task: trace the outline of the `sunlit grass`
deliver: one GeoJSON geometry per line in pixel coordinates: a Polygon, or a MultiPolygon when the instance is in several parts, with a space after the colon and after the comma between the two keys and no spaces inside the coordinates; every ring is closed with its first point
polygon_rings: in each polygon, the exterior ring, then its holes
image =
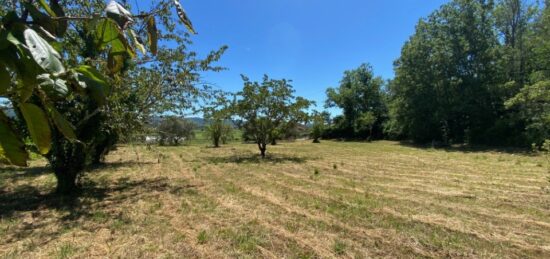
{"type": "Polygon", "coordinates": [[[352,143],[323,141],[322,145],[298,141],[269,147],[267,160],[259,159],[255,145],[231,143],[215,150],[203,141],[180,147],[154,147],[150,150],[139,146],[122,146],[110,156],[105,167],[88,172],[82,183],[83,191],[80,197],[72,199],[56,197],[48,194],[55,188],[55,180],[41,160],[34,161],[31,169],[0,168],[0,257],[200,257],[204,258],[237,257],[243,258],[392,257],[550,257],[550,194],[546,191],[548,170],[545,158],[524,153],[501,152],[494,150],[476,151],[464,149],[424,149],[392,142],[352,143]]]}

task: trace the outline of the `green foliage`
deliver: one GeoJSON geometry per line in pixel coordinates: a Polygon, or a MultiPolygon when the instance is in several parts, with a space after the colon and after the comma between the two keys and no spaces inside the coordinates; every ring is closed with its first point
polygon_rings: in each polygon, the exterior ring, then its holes
{"type": "Polygon", "coordinates": [[[208,241],[208,236],[206,231],[205,230],[201,230],[198,235],[197,238],[197,243],[200,244],[206,244],[208,241]]]}
{"type": "Polygon", "coordinates": [[[27,161],[29,157],[27,152],[26,152],[24,143],[19,136],[18,137],[13,129],[13,125],[5,114],[0,109],[0,136],[2,136],[0,139],[0,152],[2,156],[8,159],[12,164],[20,166],[27,166],[27,161]]]}
{"type": "Polygon", "coordinates": [[[213,119],[205,128],[205,130],[208,138],[211,140],[214,147],[219,147],[221,143],[226,144],[229,139],[230,139],[232,135],[233,127],[225,122],[224,120],[220,119],[213,119]]]}
{"type": "Polygon", "coordinates": [[[163,120],[159,126],[158,130],[159,138],[159,143],[162,145],[173,145],[177,146],[183,141],[187,141],[191,140],[194,136],[194,130],[197,126],[190,121],[173,116],[168,116],[163,120]]]}
{"type": "Polygon", "coordinates": [[[550,138],[550,80],[546,80],[544,81],[540,81],[532,85],[528,85],[522,88],[517,95],[507,101],[506,106],[510,109],[516,110],[519,117],[527,122],[526,133],[530,142],[538,146],[542,145],[546,139],[550,138]]]}
{"type": "Polygon", "coordinates": [[[204,114],[204,118],[208,123],[205,128],[205,133],[207,134],[207,138],[211,140],[214,147],[219,147],[221,143],[226,144],[228,140],[232,138],[233,126],[227,123],[231,116],[231,106],[224,93],[217,92],[212,101],[201,109],[204,114]]]}
{"type": "Polygon", "coordinates": [[[320,143],[320,139],[322,136],[325,129],[325,118],[322,113],[320,113],[316,111],[314,111],[310,118],[312,123],[310,135],[313,140],[313,143],[320,143]]]}
{"type": "Polygon", "coordinates": [[[310,106],[312,102],[301,97],[295,97],[293,88],[290,81],[285,79],[280,80],[270,79],[266,74],[261,84],[257,82],[250,81],[248,77],[242,76],[244,83],[244,87],[236,96],[237,98],[232,108],[234,114],[240,120],[239,125],[242,129],[247,139],[253,140],[258,146],[262,157],[265,157],[265,153],[268,143],[274,141],[276,136],[293,125],[307,122],[307,114],[304,110],[310,106]]]}
{"type": "MultiPolygon", "coordinates": [[[[153,54],[157,54],[159,39],[175,39],[177,44],[184,44],[184,39],[171,34],[176,28],[170,17],[170,7],[180,4],[173,1],[161,1],[152,7],[152,11],[133,15],[127,10],[128,6],[112,1],[106,6],[104,1],[96,0],[87,2],[77,1],[64,2],[63,9],[57,0],[41,0],[34,3],[30,1],[13,1],[0,7],[2,18],[0,26],[0,77],[2,81],[0,88],[0,97],[7,99],[16,110],[16,122],[22,122],[23,128],[14,127],[14,121],[2,114],[0,118],[0,128],[3,137],[0,141],[3,155],[13,164],[24,166],[28,157],[22,143],[27,133],[40,153],[47,155],[58,179],[58,192],[74,191],[76,177],[91,161],[99,161],[118,139],[117,129],[121,129],[123,112],[119,109],[128,99],[121,98],[120,93],[128,90],[119,86],[124,85],[121,79],[128,70],[137,68],[130,60],[137,58],[155,60],[147,54],[141,39],[145,34],[149,40],[147,45],[153,54]],[[155,16],[162,18],[165,34],[159,33],[155,21],[155,16]],[[138,56],[134,48],[141,49],[143,56],[138,56]],[[9,140],[3,136],[11,136],[9,140]]],[[[196,68],[211,70],[210,61],[196,61],[191,54],[184,59],[195,66],[186,67],[181,73],[187,73],[196,68]]],[[[168,55],[158,58],[157,64],[172,58],[168,55]]],[[[179,6],[178,11],[180,16],[183,9],[179,6]]],[[[220,57],[215,52],[213,59],[220,57]]],[[[188,79],[181,84],[188,84],[188,79]]]]}
{"type": "Polygon", "coordinates": [[[30,135],[37,147],[39,152],[44,155],[48,153],[51,147],[51,131],[49,127],[43,127],[49,124],[48,119],[45,112],[39,107],[33,104],[29,103],[21,103],[20,108],[21,112],[26,122],[30,135]]]}
{"type": "Polygon", "coordinates": [[[395,64],[396,77],[390,88],[392,114],[405,135],[419,142],[437,141],[450,142],[478,142],[488,128],[494,123],[500,108],[494,102],[494,90],[498,83],[498,69],[496,65],[498,41],[491,14],[493,6],[483,1],[456,0],[444,5],[426,19],[418,23],[415,33],[404,46],[400,57],[395,64]]]}
{"type": "Polygon", "coordinates": [[[549,46],[550,34],[547,2],[541,12],[537,6],[522,0],[501,0],[497,2],[454,0],[419,22],[415,33],[402,49],[401,57],[395,62],[396,77],[388,85],[389,97],[388,101],[389,119],[384,125],[387,136],[394,138],[408,137],[418,142],[464,143],[510,145],[529,145],[533,143],[540,145],[549,135],[548,89],[550,50],[549,46]]]}
{"type": "Polygon", "coordinates": [[[386,114],[386,109],[382,89],[384,82],[382,78],[374,76],[371,65],[363,64],[356,69],[344,72],[344,76],[342,79],[338,88],[329,88],[327,91],[327,98],[326,107],[340,107],[343,111],[343,116],[339,122],[334,125],[334,134],[330,137],[361,138],[372,137],[372,129],[376,126],[381,133],[381,124],[386,114]],[[366,112],[374,117],[376,121],[367,127],[363,127],[363,122],[359,121],[366,112]]]}
{"type": "Polygon", "coordinates": [[[345,254],[347,246],[345,243],[339,240],[338,240],[334,242],[333,246],[333,250],[336,255],[341,256],[345,254]]]}

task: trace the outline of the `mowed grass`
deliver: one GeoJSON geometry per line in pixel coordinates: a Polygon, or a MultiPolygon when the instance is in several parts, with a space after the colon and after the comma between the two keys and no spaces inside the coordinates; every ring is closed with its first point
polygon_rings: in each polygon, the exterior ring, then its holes
{"type": "Polygon", "coordinates": [[[446,150],[424,149],[400,145],[395,142],[351,143],[324,141],[320,144],[299,141],[268,147],[269,159],[259,160],[255,145],[233,144],[216,149],[200,145],[154,148],[123,146],[109,156],[107,166],[88,172],[83,180],[83,191],[80,197],[72,199],[49,195],[56,183],[42,161],[35,161],[30,169],[0,168],[0,256],[34,258],[40,257],[207,258],[332,258],[399,257],[550,258],[550,195],[545,189],[548,185],[549,168],[545,157],[490,151],[446,150]]]}

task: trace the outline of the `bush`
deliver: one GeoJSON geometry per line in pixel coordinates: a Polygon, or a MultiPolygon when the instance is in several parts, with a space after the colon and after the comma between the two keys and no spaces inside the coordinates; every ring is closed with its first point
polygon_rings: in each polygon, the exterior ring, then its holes
{"type": "Polygon", "coordinates": [[[182,141],[188,141],[194,138],[194,130],[197,126],[195,124],[187,120],[173,116],[169,116],[164,119],[159,126],[158,130],[159,136],[159,145],[172,145],[176,146],[181,144],[182,141]]]}

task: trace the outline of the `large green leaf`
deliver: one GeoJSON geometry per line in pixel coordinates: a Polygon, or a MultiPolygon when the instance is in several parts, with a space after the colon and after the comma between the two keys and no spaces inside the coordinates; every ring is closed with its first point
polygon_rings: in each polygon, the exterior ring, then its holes
{"type": "Polygon", "coordinates": [[[74,131],[74,126],[62,115],[53,107],[52,106],[48,106],[48,110],[53,121],[56,127],[68,140],[73,141],[77,141],[77,139],[76,135],[74,131]]]}
{"type": "Polygon", "coordinates": [[[149,41],[149,47],[152,54],[155,55],[157,54],[158,34],[155,18],[154,16],[150,16],[147,20],[147,30],[149,41]]]}
{"type": "Polygon", "coordinates": [[[20,103],[20,109],[23,116],[32,139],[41,154],[46,154],[50,151],[51,145],[51,132],[47,116],[41,108],[33,104],[29,103],[20,103]]]}
{"type": "Polygon", "coordinates": [[[32,56],[38,65],[48,72],[53,74],[57,74],[65,72],[65,69],[60,61],[61,57],[59,53],[46,41],[41,37],[32,29],[25,29],[24,34],[26,44],[29,49],[32,56]]]}
{"type": "Polygon", "coordinates": [[[127,43],[122,31],[115,21],[111,19],[107,18],[108,19],[103,19],[98,22],[95,31],[95,38],[97,42],[99,47],[102,49],[109,45],[117,51],[122,51],[126,50],[127,43]]]}
{"type": "Polygon", "coordinates": [[[52,10],[45,0],[40,0],[38,1],[42,8],[51,16],[56,16],[55,12],[52,10]]]}
{"type": "Polygon", "coordinates": [[[3,151],[5,157],[13,164],[19,166],[27,166],[28,154],[25,149],[25,145],[13,130],[9,124],[8,119],[0,110],[0,145],[3,151]]]}
{"type": "Polygon", "coordinates": [[[135,57],[135,51],[131,47],[128,42],[125,36],[119,26],[111,19],[107,18],[108,19],[103,19],[98,22],[96,27],[94,36],[96,44],[100,50],[105,49],[104,48],[109,45],[111,46],[110,52],[115,53],[121,53],[126,52],[131,58],[135,57]]]}
{"type": "Polygon", "coordinates": [[[185,11],[179,1],[180,0],[173,0],[173,2],[176,8],[178,16],[182,22],[192,34],[197,34],[193,27],[193,26],[185,11]]]}
{"type": "Polygon", "coordinates": [[[35,61],[27,47],[20,43],[14,38],[14,40],[10,40],[14,45],[9,47],[5,52],[1,53],[6,55],[1,57],[4,59],[8,58],[12,60],[3,61],[10,64],[10,69],[13,69],[16,75],[17,75],[16,90],[21,102],[26,102],[32,95],[35,88],[38,84],[37,77],[38,73],[43,73],[43,70],[35,61]]]}
{"type": "Polygon", "coordinates": [[[75,69],[78,73],[78,78],[81,83],[84,83],[84,87],[92,97],[99,105],[103,105],[105,102],[107,94],[110,92],[110,86],[108,81],[98,70],[91,66],[83,65],[75,69]]]}

